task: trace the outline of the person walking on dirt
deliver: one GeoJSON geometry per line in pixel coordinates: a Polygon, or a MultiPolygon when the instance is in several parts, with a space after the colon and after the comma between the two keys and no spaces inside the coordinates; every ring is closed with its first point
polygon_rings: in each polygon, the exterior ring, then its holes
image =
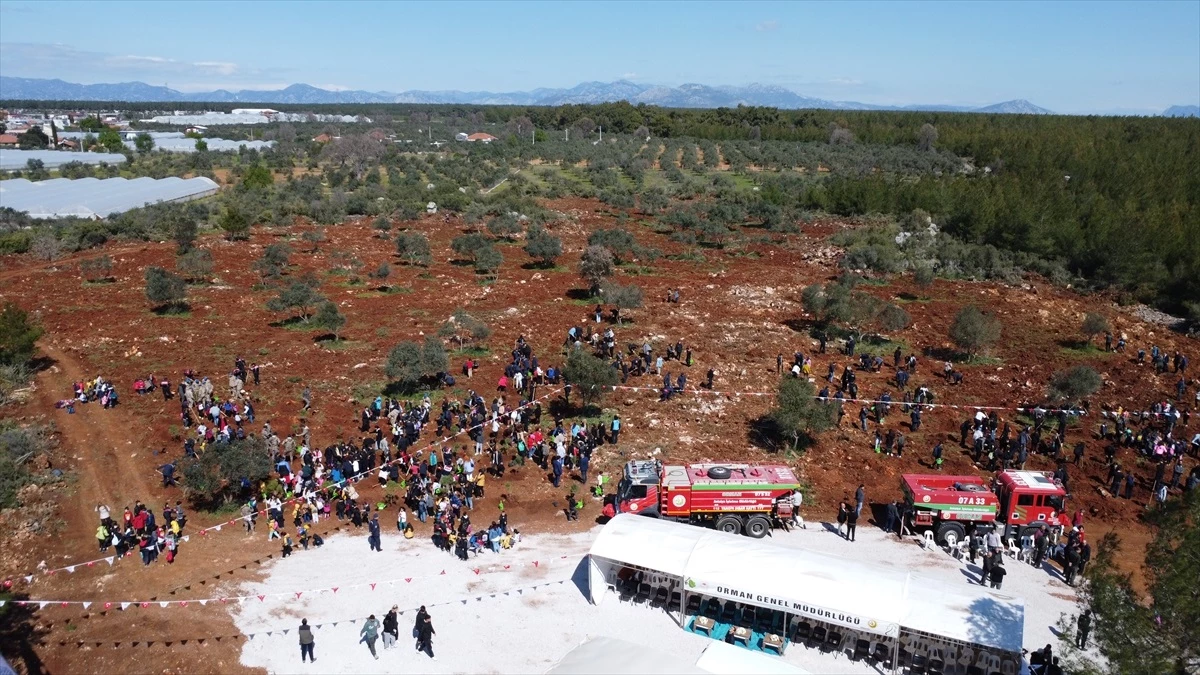
{"type": "Polygon", "coordinates": [[[614,417],[611,423],[611,445],[617,445],[621,428],[621,421],[618,415],[614,417]]]}
{"type": "Polygon", "coordinates": [[[940,441],[934,446],[932,453],[934,470],[941,471],[944,460],[943,457],[943,447],[940,441]]]}
{"type": "Polygon", "coordinates": [[[377,660],[379,658],[376,652],[375,644],[378,638],[380,625],[373,613],[368,618],[360,631],[360,642],[366,642],[369,650],[373,657],[377,660]]]}
{"type": "Polygon", "coordinates": [[[312,401],[311,392],[310,388],[306,386],[302,393],[302,410],[306,411],[310,410],[312,401]]]}
{"type": "Polygon", "coordinates": [[[315,663],[315,656],[313,655],[314,647],[314,637],[311,628],[308,624],[307,619],[303,619],[298,631],[302,662],[303,664],[307,658],[310,662],[315,663]]]}
{"type": "Polygon", "coordinates": [[[384,650],[390,649],[395,647],[398,637],[398,606],[394,604],[391,609],[385,616],[383,622],[383,634],[382,632],[384,650]]]}

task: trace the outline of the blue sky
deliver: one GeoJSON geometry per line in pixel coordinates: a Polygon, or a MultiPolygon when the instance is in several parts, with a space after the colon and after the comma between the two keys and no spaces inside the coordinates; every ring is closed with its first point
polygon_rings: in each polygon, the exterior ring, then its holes
{"type": "Polygon", "coordinates": [[[885,104],[932,103],[985,104],[1021,97],[1060,112],[1159,111],[1171,104],[1200,104],[1200,2],[932,2],[528,3],[274,2],[204,3],[178,2],[36,3],[0,0],[0,74],[93,83],[137,80],[187,91],[279,87],[299,82],[325,87],[373,90],[440,89],[508,91],[622,79],[651,84],[775,84],[815,97],[885,104]]]}

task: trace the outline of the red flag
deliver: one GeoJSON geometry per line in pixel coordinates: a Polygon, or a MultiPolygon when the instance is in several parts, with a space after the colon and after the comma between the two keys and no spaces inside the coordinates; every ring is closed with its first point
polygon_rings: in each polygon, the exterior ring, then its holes
{"type": "Polygon", "coordinates": [[[257,596],[260,601],[260,602],[265,601],[265,595],[259,595],[257,596]]]}
{"type": "Polygon", "coordinates": [[[533,565],[536,567],[540,566],[539,565],[539,561],[535,561],[537,560],[533,561],[533,565]]]}
{"type": "Polygon", "coordinates": [[[446,575],[446,571],[444,570],[443,569],[440,573],[440,575],[446,575]]]}
{"type": "Polygon", "coordinates": [[[473,570],[476,575],[479,575],[481,571],[479,568],[477,568],[473,570]]]}
{"type": "Polygon", "coordinates": [[[111,609],[112,605],[112,603],[110,602],[105,602],[104,605],[104,607],[106,610],[111,609]]]}
{"type": "Polygon", "coordinates": [[[335,593],[338,591],[338,587],[332,587],[332,592],[335,593]]]}
{"type": "Polygon", "coordinates": [[[179,603],[181,607],[185,607],[189,604],[188,601],[182,601],[179,603]]]}
{"type": "Polygon", "coordinates": [[[405,578],[405,581],[411,583],[412,579],[413,578],[405,578]]]}
{"type": "Polygon", "coordinates": [[[375,590],[376,584],[377,583],[370,583],[371,590],[375,590]]]}
{"type": "Polygon", "coordinates": [[[296,594],[296,598],[299,599],[301,597],[302,593],[303,592],[297,592],[296,594]]]}

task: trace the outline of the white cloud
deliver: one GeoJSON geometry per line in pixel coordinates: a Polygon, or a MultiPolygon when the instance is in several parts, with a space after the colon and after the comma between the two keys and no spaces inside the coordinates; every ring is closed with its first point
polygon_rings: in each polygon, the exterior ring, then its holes
{"type": "MultiPolygon", "coordinates": [[[[264,81],[280,77],[281,73],[243,67],[233,62],[213,60],[190,61],[156,55],[115,54],[82,50],[63,44],[30,43],[0,42],[0,60],[4,65],[4,72],[29,77],[57,78],[88,83],[139,80],[154,84],[169,83],[172,87],[181,89],[187,85],[178,85],[171,81],[183,78],[205,78],[215,88],[250,88],[264,81]]],[[[197,86],[196,80],[188,80],[197,86]]]]}
{"type": "Polygon", "coordinates": [[[625,80],[632,80],[638,78],[638,73],[634,72],[626,72],[621,75],[620,79],[625,80]]]}
{"type": "Polygon", "coordinates": [[[755,31],[760,32],[772,32],[778,30],[779,26],[779,22],[773,18],[769,20],[765,20],[758,23],[754,26],[755,31]]]}

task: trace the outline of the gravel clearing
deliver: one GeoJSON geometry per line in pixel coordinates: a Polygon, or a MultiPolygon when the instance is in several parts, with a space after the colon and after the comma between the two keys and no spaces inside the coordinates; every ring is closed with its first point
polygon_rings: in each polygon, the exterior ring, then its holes
{"type": "MultiPolygon", "coordinates": [[[[338,592],[304,593],[296,600],[248,601],[232,610],[238,630],[256,635],[242,646],[241,664],[275,673],[374,673],[397,672],[462,673],[543,673],[572,649],[589,638],[607,636],[635,642],[694,662],[711,641],[679,629],[673,618],[661,610],[622,603],[611,595],[597,607],[587,602],[585,556],[599,528],[575,535],[527,535],[518,548],[496,554],[485,552],[465,563],[420,540],[406,540],[393,533],[383,535],[383,553],[370,553],[365,537],[343,534],[331,536],[322,549],[302,551],[264,566],[265,579],[240,585],[237,593],[255,595],[342,586],[338,592]],[[373,613],[380,621],[393,604],[402,610],[398,647],[387,651],[377,642],[378,661],[358,638],[364,618],[373,613]],[[424,603],[433,617],[435,662],[415,650],[411,632],[416,609],[424,603]],[[297,631],[301,617],[320,627],[314,630],[317,664],[300,664],[297,631]],[[374,589],[349,585],[379,582],[374,589]]],[[[956,560],[941,550],[925,551],[913,539],[902,543],[874,528],[863,528],[854,543],[843,541],[828,524],[810,522],[807,529],[774,534],[773,541],[782,546],[827,552],[909,570],[952,584],[972,584],[980,568],[956,560]]],[[[1025,597],[1025,647],[1030,650],[1058,641],[1051,632],[1062,613],[1073,614],[1075,592],[1052,574],[1008,558],[1004,593],[1025,597]]],[[[869,666],[792,645],[783,659],[813,673],[876,673],[869,666]]]]}

